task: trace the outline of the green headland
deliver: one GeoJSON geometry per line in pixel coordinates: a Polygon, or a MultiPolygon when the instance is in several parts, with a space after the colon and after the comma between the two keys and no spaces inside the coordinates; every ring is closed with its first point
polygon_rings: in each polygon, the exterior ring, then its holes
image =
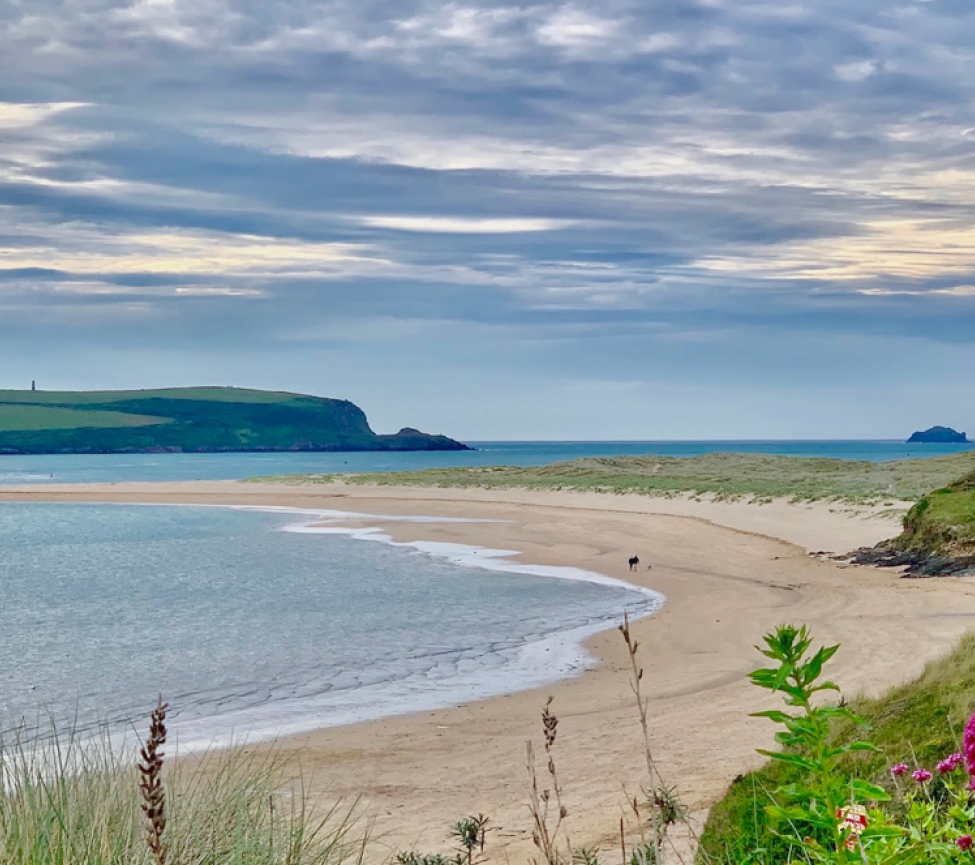
{"type": "Polygon", "coordinates": [[[57,392],[12,390],[0,391],[0,454],[60,454],[85,453],[318,451],[373,451],[464,450],[467,446],[444,436],[427,434],[408,427],[393,435],[377,435],[370,427],[364,411],[349,401],[299,394],[221,387],[201,387],[126,391],[57,392]]]}

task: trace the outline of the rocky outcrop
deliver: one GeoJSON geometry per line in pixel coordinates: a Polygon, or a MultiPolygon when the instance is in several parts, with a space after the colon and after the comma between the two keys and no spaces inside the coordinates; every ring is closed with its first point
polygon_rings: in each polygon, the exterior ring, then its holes
{"type": "Polygon", "coordinates": [[[935,426],[923,431],[919,431],[912,434],[907,443],[970,443],[965,432],[958,432],[951,428],[942,426],[935,426]]]}
{"type": "Polygon", "coordinates": [[[857,564],[894,568],[905,568],[901,576],[913,578],[975,575],[975,555],[971,556],[955,557],[925,550],[900,549],[895,542],[887,541],[872,547],[862,548],[853,552],[849,560],[857,564]]]}
{"type": "Polygon", "coordinates": [[[405,427],[395,434],[378,436],[379,440],[383,443],[386,449],[415,451],[426,450],[472,450],[468,446],[442,435],[434,435],[425,433],[413,428],[405,427]]]}

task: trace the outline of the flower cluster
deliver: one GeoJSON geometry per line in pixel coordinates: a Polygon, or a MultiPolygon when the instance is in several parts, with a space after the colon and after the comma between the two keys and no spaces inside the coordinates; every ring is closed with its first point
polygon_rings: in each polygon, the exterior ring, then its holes
{"type": "Polygon", "coordinates": [[[963,739],[963,752],[967,770],[970,776],[975,776],[975,714],[969,720],[965,728],[963,739]]]}
{"type": "MultiPolygon", "coordinates": [[[[936,770],[941,775],[946,775],[954,772],[963,765],[967,763],[966,757],[960,752],[954,752],[937,763],[936,770]]],[[[922,785],[930,781],[934,775],[925,768],[918,768],[910,774],[913,780],[922,785]]],[[[909,767],[906,763],[900,762],[891,767],[890,771],[893,778],[901,778],[909,772],[909,767]]],[[[971,752],[975,759],[975,723],[975,715],[966,728],[966,736],[971,730],[971,752]]],[[[970,789],[975,791],[975,772],[969,767],[969,772],[973,777],[971,782],[970,789]]],[[[975,764],[967,764],[971,766],[975,764]]]]}
{"type": "Polygon", "coordinates": [[[957,770],[965,761],[963,756],[960,752],[955,752],[942,760],[937,764],[936,768],[939,774],[948,774],[957,770]]]}
{"type": "MultiPolygon", "coordinates": [[[[962,751],[953,753],[945,757],[936,764],[936,771],[942,777],[951,775],[964,766],[969,776],[967,787],[968,793],[963,795],[970,806],[972,801],[969,797],[971,792],[975,792],[975,714],[966,725],[964,734],[962,751]]],[[[902,762],[892,766],[890,770],[892,776],[897,780],[909,774],[919,787],[923,788],[934,778],[933,773],[924,768],[918,768],[911,772],[909,764],[902,762]]],[[[975,858],[975,839],[972,834],[963,831],[969,827],[968,824],[956,825],[951,828],[946,827],[949,840],[952,836],[952,828],[955,832],[962,830],[964,834],[954,835],[954,845],[962,852],[975,858]]],[[[934,800],[930,798],[930,794],[926,792],[923,797],[930,803],[930,807],[937,807],[934,800]]]]}

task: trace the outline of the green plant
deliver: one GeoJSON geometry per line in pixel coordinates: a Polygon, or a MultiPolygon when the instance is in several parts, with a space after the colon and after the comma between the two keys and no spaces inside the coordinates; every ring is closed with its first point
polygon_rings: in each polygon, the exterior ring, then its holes
{"type": "Polygon", "coordinates": [[[756,715],[769,718],[785,728],[775,735],[783,750],[779,752],[761,751],[777,763],[799,773],[771,793],[765,810],[777,823],[773,831],[778,837],[790,837],[795,854],[786,858],[755,858],[768,863],[800,861],[838,865],[857,863],[864,865],[947,865],[975,860],[975,844],[971,833],[975,815],[974,783],[968,779],[975,776],[975,717],[970,718],[965,730],[964,753],[955,752],[938,761],[935,773],[920,766],[911,773],[907,763],[898,763],[890,769],[896,793],[893,798],[885,788],[856,776],[851,770],[850,756],[878,752],[873,742],[839,740],[835,735],[834,723],[864,724],[846,705],[825,705],[815,697],[822,692],[839,690],[834,683],[821,679],[824,667],[839,646],[823,647],[810,655],[811,639],[806,629],[787,625],[764,637],[764,655],[776,662],[776,666],[755,671],[751,676],[754,684],[785,695],[786,704],[798,712],[766,711],[756,715]],[[958,770],[965,765],[969,778],[958,770]],[[910,783],[900,780],[910,773],[910,783]]]}
{"type": "Polygon", "coordinates": [[[457,842],[461,851],[453,854],[443,854],[439,853],[427,854],[414,851],[401,851],[394,857],[398,865],[473,865],[477,860],[476,854],[483,854],[489,818],[482,814],[467,816],[450,826],[450,834],[457,842]]]}
{"type": "Polygon", "coordinates": [[[848,779],[839,769],[840,759],[853,752],[878,750],[873,744],[863,741],[836,743],[830,740],[831,725],[838,718],[857,724],[863,722],[845,706],[814,703],[815,694],[840,690],[833,682],[820,679],[825,665],[840,646],[820,647],[810,658],[808,654],[812,641],[806,628],[784,625],[764,637],[765,647],[759,651],[778,665],[753,671],[750,676],[754,685],[784,694],[786,705],[798,709],[795,713],[773,710],[755,713],[785,727],[775,735],[783,751],[759,751],[771,759],[793,766],[809,774],[803,779],[778,789],[774,794],[778,800],[767,808],[771,816],[802,835],[804,848],[822,856],[828,852],[839,862],[854,861],[847,847],[850,829],[838,830],[838,816],[843,808],[857,803],[886,801],[890,797],[882,787],[857,778],[848,779]]]}
{"type": "Polygon", "coordinates": [[[463,861],[459,854],[448,855],[440,854],[423,854],[412,851],[401,852],[396,855],[395,860],[400,865],[458,865],[458,863],[463,861]]]}
{"type": "Polygon", "coordinates": [[[486,828],[489,819],[481,813],[476,816],[469,816],[455,823],[451,828],[451,835],[456,838],[462,849],[464,858],[468,865],[472,865],[475,851],[483,853],[485,844],[486,828]]]}
{"type": "Polygon", "coordinates": [[[601,861],[597,850],[589,847],[581,847],[574,851],[572,855],[572,861],[573,865],[601,865],[601,861]]]}
{"type": "MultiPolygon", "coordinates": [[[[933,767],[947,754],[957,750],[959,733],[975,709],[975,632],[967,634],[950,652],[928,664],[921,675],[876,697],[855,697],[848,702],[852,711],[869,722],[869,739],[884,752],[856,752],[842,759],[838,770],[849,776],[856,775],[884,786],[895,798],[885,806],[891,819],[900,822],[906,820],[907,799],[898,793],[890,774],[890,764],[904,762],[912,765],[933,767]]],[[[765,766],[734,780],[723,798],[712,807],[701,840],[698,862],[719,862],[723,865],[741,865],[745,862],[784,863],[803,855],[794,835],[772,833],[772,820],[764,809],[776,789],[795,782],[807,773],[799,768],[770,760],[765,766]]],[[[831,731],[832,741],[853,741],[862,735],[862,726],[840,720],[831,731]]]]}

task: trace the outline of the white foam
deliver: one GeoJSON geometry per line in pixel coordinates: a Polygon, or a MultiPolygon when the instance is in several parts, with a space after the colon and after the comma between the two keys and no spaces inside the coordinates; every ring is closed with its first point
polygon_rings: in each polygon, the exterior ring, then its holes
{"type": "Polygon", "coordinates": [[[244,740],[251,742],[397,715],[445,708],[476,700],[544,686],[579,674],[596,662],[585,646],[586,639],[619,623],[625,611],[634,619],[650,615],[662,606],[666,598],[659,592],[599,573],[572,567],[533,565],[511,560],[520,552],[461,544],[425,541],[396,542],[378,526],[350,527],[334,523],[372,519],[384,522],[437,523],[503,522],[471,519],[364,514],[343,511],[248,505],[231,507],[235,509],[300,515],[303,520],[284,527],[283,531],[302,534],[345,535],[354,539],[416,549],[426,555],[464,567],[588,583],[625,589],[643,598],[613,619],[604,619],[532,640],[517,647],[501,649],[470,664],[463,659],[416,673],[403,669],[403,677],[359,684],[353,674],[347,687],[270,701],[260,706],[197,719],[187,719],[174,725],[181,752],[230,746],[244,740]]]}

